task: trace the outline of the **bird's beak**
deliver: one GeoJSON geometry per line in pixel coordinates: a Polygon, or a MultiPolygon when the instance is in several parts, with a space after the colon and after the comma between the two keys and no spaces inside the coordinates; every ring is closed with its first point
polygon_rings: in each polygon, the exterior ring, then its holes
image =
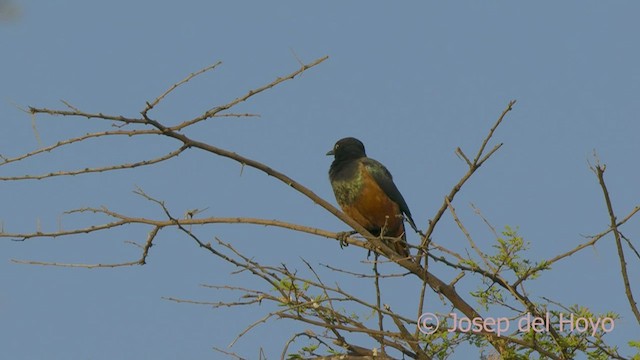
{"type": "Polygon", "coordinates": [[[331,156],[335,155],[333,148],[332,150],[328,151],[326,154],[326,156],[331,156]]]}

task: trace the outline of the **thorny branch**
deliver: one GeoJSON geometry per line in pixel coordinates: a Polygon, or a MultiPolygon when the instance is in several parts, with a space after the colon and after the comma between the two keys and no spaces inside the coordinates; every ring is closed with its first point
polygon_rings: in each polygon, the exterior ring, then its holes
{"type": "Polygon", "coordinates": [[[485,161],[502,146],[502,143],[497,144],[489,152],[485,154],[484,151],[488,143],[491,139],[497,127],[501,124],[507,113],[511,111],[517,100],[511,100],[505,109],[494,124],[487,135],[484,139],[472,163],[464,153],[461,148],[456,148],[456,153],[463,157],[468,165],[469,169],[452,189],[445,199],[434,217],[429,221],[429,225],[423,237],[421,245],[424,249],[426,253],[429,240],[437,224],[448,207],[447,203],[452,203],[455,196],[466,182],[485,161]]]}
{"type": "MultiPolygon", "coordinates": [[[[443,203],[432,220],[429,221],[429,225],[425,233],[421,235],[421,243],[416,262],[420,263],[424,256],[424,268],[428,269],[428,257],[425,256],[428,252],[430,240],[435,227],[454,198],[466,182],[485,161],[502,146],[502,143],[497,144],[492,150],[484,155],[484,150],[498,126],[501,124],[507,113],[511,111],[516,101],[512,99],[509,103],[498,119],[494,124],[478,150],[472,163],[461,149],[457,148],[456,153],[460,155],[466,162],[469,168],[467,172],[462,177],[445,198],[443,203]]],[[[424,312],[425,296],[429,277],[429,273],[425,269],[422,285],[417,313],[418,318],[424,312]]],[[[503,344],[492,344],[497,348],[499,352],[502,352],[503,344]]],[[[480,316],[474,311],[472,315],[465,313],[468,317],[473,318],[480,316]]],[[[420,330],[416,328],[416,336],[420,330]]],[[[432,288],[434,286],[429,284],[432,288]]]]}
{"type": "Polygon", "coordinates": [[[627,265],[625,258],[621,240],[621,235],[619,231],[616,218],[607,187],[604,180],[604,174],[606,166],[599,163],[597,160],[595,167],[591,167],[597,177],[603,193],[608,212],[610,219],[610,227],[613,232],[616,243],[616,246],[620,263],[622,277],[627,298],[632,311],[634,314],[639,324],[640,324],[640,313],[636,302],[634,299],[628,276],[627,265]]]}
{"type": "MultiPolygon", "coordinates": [[[[332,352],[341,349],[347,352],[339,356],[350,359],[389,358],[386,349],[392,349],[406,357],[418,359],[432,359],[431,338],[419,333],[419,325],[415,319],[404,317],[382,302],[382,280],[413,275],[421,282],[418,315],[423,312],[427,285],[438,295],[448,300],[452,307],[470,318],[482,318],[477,310],[464,299],[454,287],[464,274],[477,274],[492,287],[497,286],[505,290],[525,308],[518,310],[505,303],[500,303],[515,311],[527,311],[540,316],[542,309],[530,300],[524,288],[524,281],[555,263],[593,244],[612,231],[616,239],[627,297],[640,323],[640,316],[631,292],[621,240],[625,240],[635,252],[633,245],[619,230],[640,208],[636,208],[620,221],[616,221],[603,179],[604,167],[595,167],[602,186],[611,220],[611,227],[584,244],[532,267],[511,282],[502,274],[507,265],[504,261],[496,264],[477,245],[457,215],[452,204],[455,196],[470,178],[503,144],[499,143],[486,151],[496,130],[516,102],[511,101],[491,128],[472,159],[458,147],[455,152],[468,165],[468,170],[453,187],[421,236],[421,241],[416,259],[402,258],[379,238],[374,237],[360,225],[306,187],[284,174],[264,164],[238,154],[186,136],[183,132],[188,127],[215,117],[231,116],[242,117],[256,114],[226,112],[235,106],[302,73],[326,60],[324,56],[307,64],[300,62],[300,68],[267,84],[255,88],[225,104],[214,107],[193,118],[172,125],[160,123],[149,114],[176,89],[196,77],[219,67],[218,62],[191,74],[171,86],[153,100],[146,103],[138,118],[84,111],[63,101],[67,108],[62,110],[28,107],[32,116],[44,115],[93,119],[109,122],[119,130],[105,130],[63,140],[21,155],[10,157],[0,156],[0,166],[22,161],[93,139],[99,140],[116,136],[160,135],[178,141],[179,145],[176,150],[155,158],[106,166],[54,172],[37,175],[3,176],[0,180],[15,181],[77,175],[126,169],[155,164],[176,157],[188,149],[197,149],[227,158],[270,175],[313,201],[361,234],[365,238],[347,237],[346,243],[375,251],[374,275],[361,274],[325,265],[329,269],[357,277],[374,277],[375,303],[370,303],[342,289],[338,284],[330,285],[324,282],[309,262],[303,260],[311,275],[303,276],[284,265],[277,267],[263,265],[238,251],[229,243],[216,238],[215,246],[194,234],[194,227],[216,224],[248,224],[277,227],[342,241],[343,234],[277,220],[236,217],[198,217],[200,210],[192,211],[183,218],[173,216],[167,205],[138,189],[135,193],[160,206],[167,218],[159,220],[127,215],[105,208],[81,208],[68,213],[93,213],[108,216],[112,221],[97,225],[69,230],[7,233],[0,231],[0,237],[23,241],[35,238],[51,238],[99,232],[130,225],[144,225],[149,227],[146,240],[141,247],[140,259],[128,262],[104,264],[87,264],[13,260],[26,264],[94,268],[140,265],[145,264],[154,241],[162,230],[176,227],[203,249],[224,261],[265,281],[272,291],[226,286],[213,287],[242,293],[242,300],[229,302],[198,301],[167,297],[167,300],[218,307],[254,305],[269,301],[281,308],[263,315],[239,334],[232,344],[253,328],[273,318],[290,319],[324,329],[324,333],[303,332],[293,335],[285,344],[282,359],[298,338],[305,337],[332,352]],[[477,265],[461,255],[432,242],[434,230],[447,209],[484,266],[477,265]],[[371,326],[357,317],[348,316],[339,310],[338,303],[346,303],[361,307],[376,314],[377,324],[371,326]],[[428,270],[428,258],[456,270],[458,275],[447,283],[428,270]],[[378,268],[380,254],[407,270],[402,274],[382,274],[378,268]],[[355,345],[349,334],[365,335],[380,346],[380,350],[355,345]],[[439,251],[451,257],[436,255],[433,251],[439,251]],[[392,323],[398,331],[387,330],[392,323]],[[416,328],[412,335],[407,328],[416,328]]],[[[552,328],[549,336],[556,350],[541,346],[537,338],[527,339],[516,336],[499,336],[490,332],[482,332],[483,337],[501,354],[508,354],[517,348],[532,349],[551,359],[566,359],[572,356],[562,345],[564,338],[552,328]]],[[[621,358],[615,349],[591,342],[593,346],[614,358],[621,358]]],[[[312,350],[307,355],[317,359],[332,358],[318,355],[312,350]]],[[[219,350],[228,355],[239,358],[237,354],[219,350]]]]}

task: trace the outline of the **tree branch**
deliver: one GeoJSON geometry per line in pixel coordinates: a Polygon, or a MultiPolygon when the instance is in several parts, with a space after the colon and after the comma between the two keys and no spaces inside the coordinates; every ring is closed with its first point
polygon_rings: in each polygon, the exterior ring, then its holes
{"type": "Polygon", "coordinates": [[[640,312],[634,299],[629,280],[626,263],[621,241],[621,236],[617,225],[617,221],[606,185],[604,179],[604,173],[607,165],[601,165],[597,160],[595,167],[591,167],[597,177],[602,190],[609,215],[611,224],[610,227],[613,232],[616,243],[625,291],[630,307],[640,325],[640,312]]]}

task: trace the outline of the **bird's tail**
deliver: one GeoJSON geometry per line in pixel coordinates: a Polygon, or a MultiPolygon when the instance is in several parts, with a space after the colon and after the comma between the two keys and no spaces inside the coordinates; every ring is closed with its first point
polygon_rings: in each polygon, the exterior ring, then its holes
{"type": "Polygon", "coordinates": [[[405,215],[404,217],[407,222],[409,223],[412,228],[416,233],[420,233],[420,231],[417,227],[414,221],[411,216],[412,215],[405,215]]]}

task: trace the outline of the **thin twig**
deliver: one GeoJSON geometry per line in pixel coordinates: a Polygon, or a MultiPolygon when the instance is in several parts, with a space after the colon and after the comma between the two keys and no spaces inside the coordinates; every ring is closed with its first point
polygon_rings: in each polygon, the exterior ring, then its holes
{"type": "Polygon", "coordinates": [[[640,324],[640,311],[635,300],[634,299],[632,290],[630,285],[624,253],[622,246],[620,233],[619,232],[616,218],[608,191],[604,179],[604,173],[607,165],[600,165],[596,157],[596,166],[591,168],[595,173],[597,177],[603,193],[610,219],[610,226],[613,232],[616,243],[625,291],[629,304],[639,324],[640,324]]]}
{"type": "Polygon", "coordinates": [[[228,109],[240,103],[245,101],[251,97],[264,91],[274,87],[283,82],[292,79],[307,70],[323,62],[328,59],[327,55],[308,64],[304,64],[297,70],[283,77],[279,77],[270,83],[261,87],[251,90],[244,95],[237,98],[226,104],[214,108],[207,111],[203,114],[193,119],[186,121],[171,128],[172,131],[179,131],[186,127],[215,116],[220,112],[228,109]]]}
{"type": "MultiPolygon", "coordinates": [[[[488,158],[492,154],[497,151],[501,144],[496,145],[482,160],[480,158],[483,154],[485,148],[497,128],[502,122],[508,112],[512,110],[512,106],[517,102],[513,100],[508,103],[506,108],[494,124],[485,138],[467,172],[452,189],[449,194],[432,220],[430,220],[425,236],[422,240],[422,245],[424,248],[437,224],[447,208],[447,201],[452,202],[455,196],[460,190],[464,184],[473,174],[488,158]]],[[[463,153],[460,149],[457,153],[463,153]]]]}
{"type": "Polygon", "coordinates": [[[487,268],[495,272],[496,270],[491,264],[488,260],[485,254],[477,247],[470,234],[455,212],[455,209],[447,199],[445,199],[449,210],[452,216],[458,227],[463,233],[471,246],[484,263],[487,268]]]}
{"type": "MultiPolygon", "coordinates": [[[[485,138],[474,159],[473,163],[469,164],[469,158],[460,150],[456,152],[465,158],[469,169],[452,189],[445,199],[434,217],[429,221],[429,225],[425,233],[422,237],[420,246],[421,248],[416,258],[416,263],[421,263],[424,256],[424,269],[423,280],[420,292],[420,298],[417,311],[419,317],[424,311],[424,306],[426,286],[429,279],[428,266],[428,256],[426,256],[431,240],[431,236],[441,218],[448,207],[447,203],[451,203],[456,195],[465,183],[486,160],[494,153],[498,150],[501,144],[496,145],[487,155],[480,160],[486,146],[497,128],[502,122],[506,115],[512,108],[516,101],[512,99],[509,103],[498,119],[494,124],[485,138]]],[[[502,348],[503,345],[499,343],[494,343],[494,346],[501,352],[498,348],[502,348]]],[[[419,329],[415,329],[417,334],[419,329]]],[[[434,284],[431,284],[432,289],[434,284]]]]}
{"type": "MultiPolygon", "coordinates": [[[[382,309],[380,288],[379,279],[378,264],[377,259],[378,261],[379,253],[374,253],[374,261],[373,265],[374,281],[376,300],[376,308],[382,309]]],[[[382,312],[378,311],[377,313],[378,317],[378,328],[380,332],[384,332],[383,320],[383,316],[382,312]]],[[[381,348],[382,355],[386,357],[386,351],[384,346],[384,342],[381,337],[379,341],[381,348]]]]}
{"type": "Polygon", "coordinates": [[[29,107],[28,110],[32,115],[42,114],[46,114],[54,116],[61,116],[84,117],[88,119],[110,120],[120,122],[127,124],[146,124],[146,121],[144,119],[136,118],[131,118],[119,115],[110,115],[102,113],[90,113],[82,111],[70,110],[58,110],[43,108],[29,107]]]}
{"type": "Polygon", "coordinates": [[[195,77],[215,68],[223,63],[219,61],[198,71],[190,74],[186,77],[180,81],[174,84],[163,93],[151,102],[147,102],[145,109],[141,113],[145,118],[148,112],[152,109],[170,93],[177,88],[182,85],[186,83],[195,77]]]}
{"type": "MultiPolygon", "coordinates": [[[[553,264],[576,253],[585,248],[595,245],[599,240],[603,238],[608,234],[613,231],[611,227],[601,233],[591,236],[591,240],[583,243],[570,250],[555,256],[554,257],[544,261],[538,266],[531,269],[526,275],[519,279],[517,283],[522,281],[532,274],[549,267],[553,264]]],[[[616,227],[620,227],[633,217],[634,215],[640,211],[640,206],[637,206],[620,221],[616,223],[616,227]]]]}
{"type": "Polygon", "coordinates": [[[395,278],[408,276],[409,272],[392,274],[382,274],[374,275],[359,273],[338,268],[332,266],[327,264],[319,264],[325,267],[330,270],[341,273],[352,275],[358,278],[373,278],[377,276],[380,278],[395,278]]]}
{"type": "Polygon", "coordinates": [[[129,169],[139,167],[152,165],[170,159],[179,155],[189,147],[183,145],[178,149],[159,157],[132,163],[126,163],[101,167],[89,168],[65,171],[60,171],[37,175],[26,175],[10,177],[0,177],[0,181],[34,180],[40,180],[46,178],[61,176],[72,176],[82,174],[96,173],[116,170],[129,169]]]}
{"type": "Polygon", "coordinates": [[[246,360],[246,359],[232,352],[225,351],[217,347],[213,347],[213,349],[217,351],[226,355],[232,356],[233,357],[238,360],[246,360]]]}
{"type": "Polygon", "coordinates": [[[154,129],[150,129],[146,130],[135,130],[125,131],[121,130],[115,131],[107,131],[91,133],[81,136],[60,141],[55,144],[45,147],[11,158],[2,157],[3,162],[0,162],[0,166],[13,162],[17,162],[36,155],[47,153],[64,146],[83,141],[88,139],[109,136],[120,136],[124,135],[129,137],[137,135],[147,135],[154,134],[156,135],[162,133],[158,130],[154,129]]]}
{"type": "Polygon", "coordinates": [[[133,261],[129,262],[119,263],[110,263],[104,264],[100,263],[96,264],[67,263],[51,262],[25,260],[11,259],[11,262],[19,264],[35,265],[46,266],[58,267],[81,268],[93,269],[96,268],[112,268],[129,266],[136,265],[141,265],[140,260],[133,261]]]}

